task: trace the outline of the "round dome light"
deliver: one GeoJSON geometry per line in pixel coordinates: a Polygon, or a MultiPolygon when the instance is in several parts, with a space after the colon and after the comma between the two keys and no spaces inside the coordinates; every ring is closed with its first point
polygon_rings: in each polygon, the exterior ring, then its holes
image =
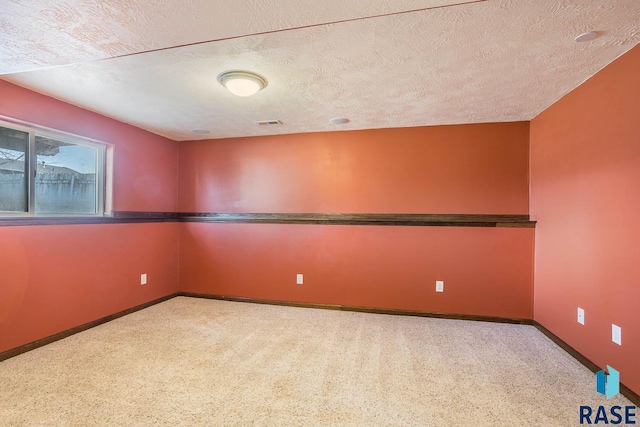
{"type": "Polygon", "coordinates": [[[221,73],[217,78],[218,81],[232,93],[237,96],[246,97],[253,95],[267,86],[267,80],[258,74],[246,71],[234,70],[221,73]]]}

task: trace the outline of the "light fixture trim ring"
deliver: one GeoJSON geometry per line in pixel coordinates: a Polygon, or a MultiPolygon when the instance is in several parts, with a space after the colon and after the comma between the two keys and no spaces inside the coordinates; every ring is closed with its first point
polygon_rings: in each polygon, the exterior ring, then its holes
{"type": "Polygon", "coordinates": [[[217,77],[218,82],[227,89],[231,91],[227,85],[228,82],[232,80],[239,79],[248,80],[254,82],[258,85],[258,90],[254,94],[262,90],[268,86],[268,82],[266,78],[259,74],[253,72],[242,70],[229,70],[219,74],[217,77]]]}

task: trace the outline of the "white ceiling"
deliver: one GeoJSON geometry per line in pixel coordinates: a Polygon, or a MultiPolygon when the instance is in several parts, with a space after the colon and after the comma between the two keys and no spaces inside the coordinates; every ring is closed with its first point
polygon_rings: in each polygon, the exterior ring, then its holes
{"type": "Polygon", "coordinates": [[[177,140],[185,140],[320,131],[529,120],[640,41],[640,0],[490,0],[459,4],[462,0],[330,1],[308,0],[181,0],[112,1],[80,0],[0,0],[0,75],[6,80],[177,140]],[[258,72],[268,79],[269,86],[251,98],[238,98],[218,84],[216,75],[231,68],[258,72]],[[592,42],[576,43],[572,38],[588,30],[598,30],[602,35],[592,42]],[[329,123],[331,117],[348,117],[352,122],[338,127],[329,123]],[[283,125],[259,126],[255,121],[278,119],[283,125]],[[194,134],[192,129],[209,129],[209,135],[194,134]]]}

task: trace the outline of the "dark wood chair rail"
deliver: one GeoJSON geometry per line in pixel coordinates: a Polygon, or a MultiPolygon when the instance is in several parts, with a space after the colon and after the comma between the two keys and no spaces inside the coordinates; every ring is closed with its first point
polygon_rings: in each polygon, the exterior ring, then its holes
{"type": "Polygon", "coordinates": [[[429,214],[359,213],[355,214],[349,213],[194,213],[117,211],[111,216],[97,217],[70,216],[66,217],[38,216],[32,217],[0,217],[0,226],[59,225],[84,224],[139,223],[150,222],[201,222],[224,223],[294,224],[339,225],[413,226],[485,227],[498,227],[531,228],[535,227],[535,221],[531,221],[528,215],[455,214],[429,214]]]}

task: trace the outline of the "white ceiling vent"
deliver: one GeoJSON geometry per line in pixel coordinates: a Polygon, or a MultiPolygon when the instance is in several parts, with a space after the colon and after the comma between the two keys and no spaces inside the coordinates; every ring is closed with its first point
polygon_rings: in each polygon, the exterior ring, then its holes
{"type": "Polygon", "coordinates": [[[265,120],[263,121],[257,121],[256,123],[261,126],[280,125],[284,124],[283,123],[282,121],[278,120],[265,120]]]}

